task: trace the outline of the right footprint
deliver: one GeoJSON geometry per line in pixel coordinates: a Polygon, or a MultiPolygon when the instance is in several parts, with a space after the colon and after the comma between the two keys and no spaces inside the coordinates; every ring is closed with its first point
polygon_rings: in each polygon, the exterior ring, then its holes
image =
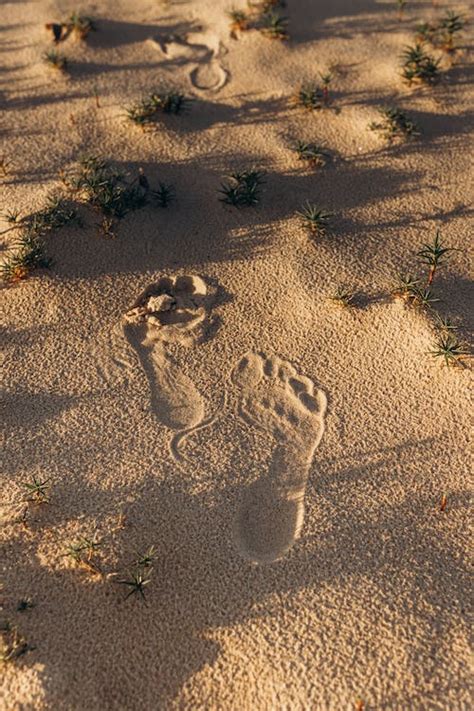
{"type": "Polygon", "coordinates": [[[246,421],[264,431],[274,440],[270,469],[245,491],[236,519],[235,534],[238,548],[245,557],[256,562],[272,562],[282,557],[292,546],[300,534],[304,518],[304,497],[309,471],[316,448],[322,438],[327,400],[324,392],[316,387],[310,379],[298,373],[291,364],[276,357],[257,353],[247,353],[232,371],[232,381],[240,389],[239,412],[246,421]]]}

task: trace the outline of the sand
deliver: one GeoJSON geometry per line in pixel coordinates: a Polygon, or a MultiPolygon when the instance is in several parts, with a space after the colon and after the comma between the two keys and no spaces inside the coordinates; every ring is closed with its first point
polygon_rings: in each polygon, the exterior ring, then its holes
{"type": "MultiPolygon", "coordinates": [[[[71,62],[65,76],[45,68],[40,55],[52,45],[44,24],[69,16],[75,1],[1,2],[2,155],[11,164],[2,181],[2,209],[38,210],[81,154],[100,154],[133,175],[141,168],[151,184],[173,183],[177,199],[167,210],[145,207],[118,221],[113,239],[99,234],[97,213],[81,207],[85,227],[65,226],[45,239],[53,266],[1,291],[4,320],[4,404],[2,616],[33,648],[2,667],[2,709],[101,710],[169,709],[456,710],[472,708],[469,644],[469,367],[445,368],[431,355],[434,319],[392,297],[394,274],[418,269],[416,253],[438,230],[454,252],[435,280],[436,309],[456,322],[463,340],[472,332],[468,238],[472,228],[472,26],[465,29],[453,67],[443,66],[443,80],[432,89],[406,88],[399,76],[399,56],[419,20],[437,17],[448,7],[469,14],[469,3],[409,2],[401,23],[393,3],[374,0],[288,0],[289,41],[272,41],[253,30],[230,37],[227,1],[193,0],[82,3],[80,11],[97,19],[98,29],[83,42],[70,37],[58,46],[71,62]],[[164,117],[153,131],[144,131],[124,120],[124,108],[164,82],[177,86],[195,99],[188,114],[164,117]],[[218,201],[224,175],[253,166],[267,172],[260,205],[238,209],[218,201]],[[408,111],[424,132],[419,139],[389,146],[368,127],[380,106],[393,103],[408,111]],[[332,72],[330,107],[311,113],[292,108],[289,100],[299,85],[332,72]],[[144,601],[120,584],[135,557],[153,545],[156,552],[144,601]],[[326,236],[310,235],[295,214],[307,199],[335,215],[326,236]],[[323,142],[333,158],[326,167],[315,169],[298,160],[293,148],[297,140],[323,142]],[[101,574],[77,564],[64,552],[83,536],[101,543],[93,558],[101,574]],[[24,506],[24,481],[49,479],[50,504],[24,506]],[[356,294],[354,307],[339,308],[328,297],[343,283],[356,294]],[[18,612],[18,602],[28,598],[35,606],[18,612]]],[[[15,240],[15,230],[1,234],[5,248],[15,240]]]]}

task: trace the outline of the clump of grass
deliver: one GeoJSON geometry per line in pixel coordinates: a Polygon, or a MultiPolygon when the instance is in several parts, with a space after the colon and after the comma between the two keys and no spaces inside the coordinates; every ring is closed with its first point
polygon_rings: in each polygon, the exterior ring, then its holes
{"type": "Polygon", "coordinates": [[[244,171],[231,173],[227,182],[222,183],[220,191],[224,196],[220,201],[237,207],[254,206],[258,204],[260,200],[260,193],[261,187],[264,182],[264,172],[256,170],[248,170],[244,171]]]}
{"type": "Polygon", "coordinates": [[[432,24],[428,22],[422,22],[416,27],[415,34],[415,41],[422,44],[426,42],[433,43],[435,39],[438,30],[437,26],[432,24]]]}
{"type": "Polygon", "coordinates": [[[157,189],[151,191],[152,197],[156,205],[161,208],[167,208],[175,198],[175,188],[171,185],[160,182],[157,189]]]}
{"type": "Polygon", "coordinates": [[[230,20],[230,28],[231,34],[234,38],[239,32],[243,32],[249,29],[250,25],[250,21],[248,16],[245,12],[241,10],[237,10],[233,8],[227,14],[230,20]]]}
{"type": "Polygon", "coordinates": [[[320,110],[325,104],[325,98],[323,90],[318,85],[303,84],[299,89],[294,97],[293,101],[294,105],[309,111],[320,110]]]}
{"type": "Polygon", "coordinates": [[[317,144],[309,142],[298,141],[295,148],[299,160],[306,161],[316,167],[322,167],[327,164],[330,158],[329,154],[324,148],[317,144]]]}
{"type": "Polygon", "coordinates": [[[377,122],[372,122],[368,128],[379,133],[390,143],[397,139],[405,140],[419,135],[419,131],[417,126],[408,116],[405,112],[398,108],[394,107],[380,108],[379,113],[381,116],[381,120],[377,122]]]}
{"type": "Polygon", "coordinates": [[[439,78],[439,64],[440,60],[435,58],[426,52],[423,44],[417,41],[414,46],[408,46],[402,54],[402,77],[409,85],[416,83],[431,85],[437,82],[439,78]]]}
{"type": "Polygon", "coordinates": [[[465,24],[464,18],[452,11],[447,11],[444,17],[439,24],[439,35],[442,49],[451,55],[456,51],[455,42],[455,37],[462,31],[465,24]]]}
{"type": "Polygon", "coordinates": [[[63,180],[68,187],[78,198],[100,210],[104,215],[121,219],[127,214],[144,206],[147,201],[148,189],[144,187],[138,182],[127,183],[123,174],[112,168],[108,162],[99,156],[87,156],[79,161],[77,166],[67,175],[63,175],[63,180]]]}
{"type": "Polygon", "coordinates": [[[461,342],[453,333],[440,333],[436,338],[431,351],[430,354],[435,358],[441,359],[443,363],[446,367],[455,366],[459,366],[462,362],[462,358],[470,354],[470,350],[465,342],[461,342]]]}
{"type": "Polygon", "coordinates": [[[282,16],[277,12],[271,10],[263,14],[261,21],[260,32],[265,36],[271,39],[278,40],[284,40],[288,39],[288,35],[287,26],[288,22],[287,18],[282,16]]]}
{"type": "Polygon", "coordinates": [[[331,219],[332,215],[306,201],[306,204],[296,213],[300,218],[304,227],[313,233],[323,235],[326,231],[331,219]]]}
{"type": "Polygon", "coordinates": [[[452,251],[452,248],[446,247],[443,246],[440,232],[438,229],[432,244],[425,244],[417,254],[425,265],[429,266],[429,272],[427,280],[427,286],[431,285],[434,279],[437,270],[441,267],[445,265],[447,258],[447,254],[452,251]]]}
{"type": "Polygon", "coordinates": [[[49,478],[42,481],[37,478],[35,474],[30,481],[23,482],[23,487],[26,489],[27,495],[26,501],[38,504],[49,503],[50,499],[47,493],[50,487],[49,478]]]}
{"type": "Polygon", "coordinates": [[[11,626],[8,622],[3,625],[1,633],[0,662],[5,663],[11,662],[28,652],[35,649],[18,631],[17,627],[11,626]]]}
{"type": "Polygon", "coordinates": [[[62,557],[69,557],[78,567],[82,567],[95,574],[101,574],[101,570],[94,558],[97,551],[101,544],[94,535],[94,538],[80,537],[79,540],[67,546],[66,550],[62,557]]]}
{"type": "Polygon", "coordinates": [[[339,285],[333,293],[328,298],[336,305],[343,308],[354,305],[355,293],[343,285],[339,285]]]}
{"type": "Polygon", "coordinates": [[[192,100],[180,92],[172,91],[163,91],[161,92],[153,92],[136,103],[130,106],[126,110],[126,115],[129,120],[143,128],[151,126],[157,119],[160,113],[179,115],[188,109],[192,100]]]}
{"type": "Polygon", "coordinates": [[[8,283],[15,283],[25,279],[35,270],[39,268],[49,268],[51,260],[47,257],[42,243],[38,235],[34,231],[30,230],[22,235],[12,246],[12,248],[5,260],[0,266],[0,273],[4,281],[8,283]]]}

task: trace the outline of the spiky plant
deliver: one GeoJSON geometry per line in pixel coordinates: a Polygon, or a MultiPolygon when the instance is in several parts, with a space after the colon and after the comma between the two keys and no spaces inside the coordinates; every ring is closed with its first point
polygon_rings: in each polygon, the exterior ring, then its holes
{"type": "Polygon", "coordinates": [[[50,487],[49,478],[42,481],[37,478],[34,474],[32,480],[23,482],[23,486],[27,492],[27,501],[39,504],[51,502],[47,493],[47,492],[50,487]]]}
{"type": "Polygon", "coordinates": [[[439,314],[435,314],[436,326],[441,333],[453,333],[458,330],[458,326],[454,323],[447,317],[443,317],[439,314]]]}
{"type": "Polygon", "coordinates": [[[21,222],[20,215],[20,211],[12,209],[9,209],[2,213],[2,218],[8,223],[13,225],[17,225],[21,222]]]}
{"type": "Polygon", "coordinates": [[[6,260],[0,265],[0,273],[4,281],[10,283],[14,283],[22,280],[28,277],[33,270],[40,268],[46,268],[50,266],[51,261],[46,256],[42,242],[36,232],[30,230],[26,232],[13,244],[11,252],[7,256],[6,260]]]}
{"type": "Polygon", "coordinates": [[[47,66],[56,71],[64,73],[67,70],[68,62],[67,58],[56,50],[52,49],[47,51],[43,55],[43,60],[47,66]]]}
{"type": "Polygon", "coordinates": [[[260,190],[264,180],[265,172],[256,170],[247,170],[245,171],[231,173],[227,182],[222,182],[220,192],[225,196],[219,199],[223,202],[237,207],[254,206],[258,204],[260,200],[260,190]]]}
{"type": "Polygon", "coordinates": [[[454,249],[443,246],[439,230],[437,230],[434,240],[432,244],[425,244],[417,254],[423,263],[429,267],[429,272],[427,280],[427,287],[432,284],[436,271],[445,264],[447,257],[446,255],[454,249]]]}
{"type": "Polygon", "coordinates": [[[421,288],[417,287],[412,291],[411,302],[415,305],[421,307],[431,307],[434,303],[439,302],[439,298],[435,297],[432,291],[429,287],[425,287],[421,288]]]}
{"type": "Polygon", "coordinates": [[[432,24],[428,22],[422,22],[416,27],[415,34],[415,38],[416,42],[422,44],[426,42],[433,43],[438,29],[437,26],[432,24]]]}
{"type": "Polygon", "coordinates": [[[80,537],[79,540],[67,546],[66,550],[62,557],[70,557],[77,566],[81,567],[94,574],[101,574],[101,569],[93,558],[97,550],[100,547],[101,543],[95,535],[94,538],[80,537]]]}
{"type": "Polygon", "coordinates": [[[439,78],[439,64],[440,60],[427,53],[422,43],[416,42],[415,46],[408,46],[404,51],[402,55],[402,76],[409,85],[413,83],[418,83],[431,85],[437,82],[439,78]]]}
{"type": "Polygon", "coordinates": [[[328,298],[336,305],[340,307],[345,307],[352,306],[355,296],[354,292],[343,285],[339,285],[333,293],[328,298]]]}
{"type": "Polygon", "coordinates": [[[317,144],[303,141],[298,141],[295,150],[298,156],[298,159],[309,162],[314,166],[322,167],[327,164],[330,158],[329,154],[322,147],[317,144]]]}
{"type": "Polygon", "coordinates": [[[157,206],[163,208],[167,208],[175,198],[175,188],[171,185],[160,182],[158,188],[158,189],[151,191],[152,198],[157,206]]]}
{"type": "Polygon", "coordinates": [[[0,159],[0,172],[3,177],[6,177],[9,173],[13,165],[12,161],[6,156],[1,154],[0,159]]]}
{"type": "Polygon", "coordinates": [[[379,113],[381,116],[381,120],[377,122],[372,122],[368,128],[379,133],[390,143],[397,139],[405,139],[414,137],[419,135],[419,131],[417,126],[408,116],[405,112],[398,108],[394,107],[380,108],[379,113]]]}
{"type": "Polygon", "coordinates": [[[324,104],[324,92],[320,87],[315,85],[303,84],[299,89],[293,99],[293,102],[295,106],[311,111],[318,110],[322,108],[324,104]]]}
{"type": "Polygon", "coordinates": [[[437,337],[433,345],[433,350],[429,352],[433,357],[442,359],[443,363],[446,367],[459,365],[463,357],[469,355],[470,351],[467,345],[459,340],[456,336],[451,333],[440,333],[437,337]]]}
{"type": "Polygon", "coordinates": [[[447,11],[439,26],[440,39],[442,48],[448,53],[453,53],[456,49],[454,44],[456,35],[461,32],[465,24],[464,18],[452,11],[447,11]]]}
{"type": "Polygon", "coordinates": [[[419,286],[419,279],[409,274],[399,274],[396,279],[395,288],[392,294],[396,297],[399,298],[408,303],[412,302],[414,299],[419,286]]]}
{"type": "Polygon", "coordinates": [[[97,156],[88,156],[80,160],[75,168],[63,177],[64,182],[76,196],[101,211],[104,215],[121,219],[127,214],[144,206],[147,202],[148,189],[139,182],[134,181],[129,184],[125,181],[125,176],[119,171],[115,170],[106,160],[97,156]]]}
{"type": "MultiPolygon", "coordinates": [[[[152,580],[147,575],[142,567],[139,566],[133,571],[129,573],[129,577],[115,581],[119,584],[124,585],[130,588],[125,598],[125,600],[134,595],[139,595],[146,603],[145,590],[145,586],[149,584],[152,580]]],[[[151,572],[152,568],[148,566],[147,571],[151,572]]]]}
{"type": "Polygon", "coordinates": [[[332,215],[313,205],[308,200],[303,207],[296,213],[300,218],[304,227],[305,227],[310,231],[314,233],[324,235],[331,219],[332,215]]]}
{"type": "Polygon", "coordinates": [[[263,15],[260,31],[263,35],[271,39],[284,40],[288,39],[288,33],[287,28],[288,20],[275,11],[269,11],[263,15]]]}

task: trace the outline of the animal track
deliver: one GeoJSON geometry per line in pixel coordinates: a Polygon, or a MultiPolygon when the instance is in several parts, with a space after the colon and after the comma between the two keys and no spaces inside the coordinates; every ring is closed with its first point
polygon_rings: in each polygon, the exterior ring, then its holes
{"type": "Polygon", "coordinates": [[[309,471],[315,450],[321,439],[324,428],[324,416],[327,404],[326,396],[310,379],[298,373],[291,364],[276,357],[268,357],[263,354],[250,353],[245,355],[233,370],[232,379],[240,391],[239,412],[248,423],[257,427],[275,440],[269,471],[248,487],[245,493],[236,519],[235,534],[238,547],[244,556],[258,562],[271,562],[283,556],[292,546],[300,534],[304,517],[304,497],[309,471]]]}
{"type": "Polygon", "coordinates": [[[179,459],[178,442],[186,434],[210,422],[204,420],[205,408],[203,398],[191,380],[180,371],[167,352],[167,344],[178,343],[189,346],[196,342],[208,322],[214,295],[209,293],[205,282],[199,276],[181,276],[177,277],[162,277],[158,282],[147,287],[124,317],[123,330],[128,341],[137,354],[149,382],[152,412],[160,422],[178,433],[171,441],[171,449],[174,456],[179,459]]]}

